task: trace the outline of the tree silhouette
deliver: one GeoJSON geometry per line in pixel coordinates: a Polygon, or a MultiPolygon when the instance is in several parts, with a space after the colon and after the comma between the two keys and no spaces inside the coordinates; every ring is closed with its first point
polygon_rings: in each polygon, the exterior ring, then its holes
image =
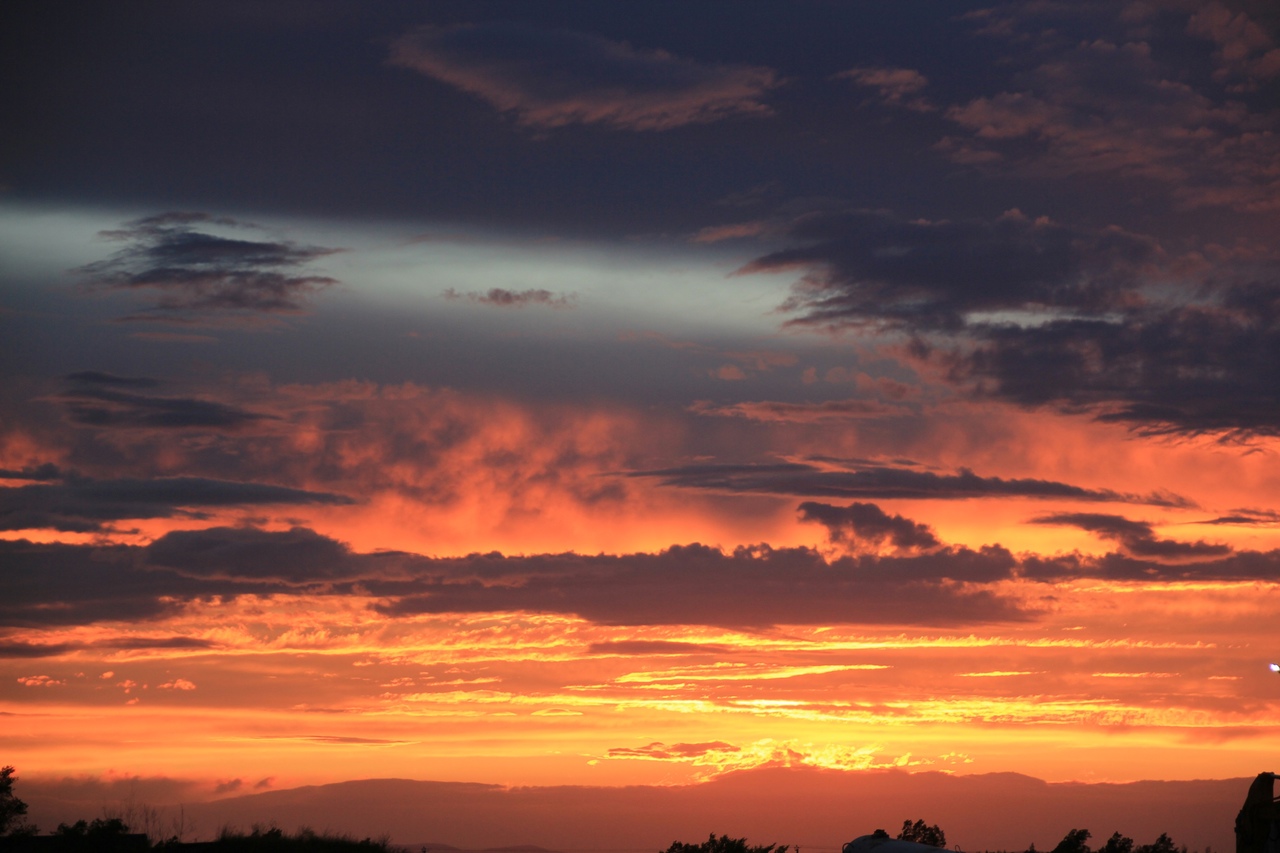
{"type": "Polygon", "coordinates": [[[1134,847],[1134,843],[1133,839],[1122,835],[1117,831],[1107,840],[1103,847],[1099,848],[1098,853],[1132,853],[1134,847]]]}
{"type": "Polygon", "coordinates": [[[938,825],[926,825],[922,818],[913,823],[909,820],[904,821],[902,829],[897,838],[901,840],[913,842],[940,848],[946,848],[945,833],[938,825]]]}
{"type": "Polygon", "coordinates": [[[128,834],[129,828],[121,819],[117,818],[104,819],[98,818],[89,823],[81,819],[72,824],[61,823],[53,834],[61,837],[90,839],[97,841],[103,841],[128,834]]]}
{"type": "Polygon", "coordinates": [[[708,840],[700,844],[691,844],[677,841],[672,843],[664,853],[787,853],[790,845],[748,845],[745,838],[733,838],[723,835],[717,838],[715,834],[711,833],[708,840]]]}
{"type": "Polygon", "coordinates": [[[0,835],[11,834],[19,834],[32,831],[27,828],[23,819],[27,812],[27,804],[13,794],[12,789],[17,777],[13,775],[16,769],[12,766],[6,766],[0,769],[0,835]]]}
{"type": "Polygon", "coordinates": [[[1052,853],[1090,853],[1087,842],[1091,835],[1090,831],[1086,829],[1071,829],[1054,849],[1052,853]]]}
{"type": "Polygon", "coordinates": [[[1162,833],[1154,843],[1137,847],[1135,853],[1178,853],[1179,849],[1169,837],[1166,833],[1162,833]]]}

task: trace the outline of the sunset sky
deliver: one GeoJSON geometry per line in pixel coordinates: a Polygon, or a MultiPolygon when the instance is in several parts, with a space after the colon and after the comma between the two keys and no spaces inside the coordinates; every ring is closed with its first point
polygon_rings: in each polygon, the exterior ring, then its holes
{"type": "Polygon", "coordinates": [[[1052,782],[1229,779],[1280,767],[1280,519],[1280,8],[1270,1],[776,2],[20,2],[0,13],[0,560],[0,759],[28,779],[178,779],[203,798],[373,777],[536,786],[686,785],[762,768],[1022,773],[1052,782]]]}

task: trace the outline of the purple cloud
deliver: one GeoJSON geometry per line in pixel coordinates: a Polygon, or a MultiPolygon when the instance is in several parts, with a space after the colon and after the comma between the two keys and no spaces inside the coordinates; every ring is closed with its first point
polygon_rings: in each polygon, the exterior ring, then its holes
{"type": "Polygon", "coordinates": [[[591,34],[510,22],[423,27],[393,42],[390,63],[412,69],[485,100],[500,111],[511,113],[524,125],[551,128],[574,124],[599,124],[616,129],[662,131],[689,124],[712,122],[735,116],[760,116],[772,114],[762,97],[779,82],[771,69],[738,65],[701,64],[657,49],[646,50],[591,34]]]}

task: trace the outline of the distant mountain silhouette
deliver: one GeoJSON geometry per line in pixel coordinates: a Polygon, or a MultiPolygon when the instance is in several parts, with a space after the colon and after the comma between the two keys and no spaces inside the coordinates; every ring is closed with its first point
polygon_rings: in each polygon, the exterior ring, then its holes
{"type": "MultiPolygon", "coordinates": [[[[440,852],[505,849],[509,853],[543,853],[527,844],[546,850],[657,853],[675,840],[701,839],[712,831],[750,838],[751,842],[796,844],[808,853],[833,853],[845,842],[878,828],[896,829],[907,818],[921,818],[944,827],[949,841],[965,850],[1051,849],[1072,828],[1089,828],[1098,839],[1117,831],[1143,844],[1166,832],[1177,844],[1224,853],[1234,849],[1233,821],[1253,778],[1185,781],[1147,781],[1124,784],[1053,783],[1014,773],[959,776],[936,772],[912,773],[896,770],[857,772],[774,768],[731,773],[701,785],[596,787],[587,786],[505,787],[496,785],[395,779],[373,779],[265,792],[185,806],[203,836],[224,825],[243,828],[272,822],[288,830],[301,826],[362,837],[389,834],[394,844],[408,847],[407,839],[435,838],[443,841],[426,845],[440,852]]],[[[28,794],[34,823],[54,823],[65,818],[49,811],[55,791],[28,794]]],[[[103,803],[97,800],[84,813],[100,811],[103,803]]]]}

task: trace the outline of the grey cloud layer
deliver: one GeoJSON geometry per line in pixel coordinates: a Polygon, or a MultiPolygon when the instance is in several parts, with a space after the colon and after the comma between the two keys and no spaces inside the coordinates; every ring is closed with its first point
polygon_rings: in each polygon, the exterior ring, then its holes
{"type": "MultiPolygon", "coordinates": [[[[761,273],[794,270],[799,281],[786,306],[795,325],[886,330],[933,354],[957,388],[1021,405],[1083,410],[1149,432],[1279,432],[1276,213],[1280,190],[1280,22],[1267,2],[960,3],[946,16],[921,16],[913,4],[760,3],[735,19],[731,38],[718,6],[672,3],[663,15],[634,15],[613,3],[420,5],[391,1],[336,23],[275,18],[251,35],[232,11],[140,8],[61,19],[54,9],[20,1],[27,36],[11,46],[15,66],[29,69],[2,104],[20,125],[3,152],[13,197],[162,210],[199,204],[208,210],[297,211],[341,221],[367,216],[630,243],[698,234],[691,245],[761,273]]],[[[304,309],[311,294],[334,283],[317,268],[328,249],[292,244],[211,214],[169,214],[132,221],[109,236],[125,241],[121,252],[84,270],[103,288],[147,300],[133,317],[195,323],[226,315],[276,316],[304,309]]],[[[772,406],[716,403],[720,413],[776,423],[884,414],[867,404],[800,409],[793,398],[772,406]]],[[[126,397],[146,389],[114,386],[85,401],[79,416],[163,421],[162,404],[126,397]]],[[[559,292],[496,287],[473,297],[485,305],[556,305],[559,292]]]]}
{"type": "Polygon", "coordinates": [[[61,483],[37,483],[0,489],[0,530],[50,529],[73,532],[89,532],[105,530],[114,522],[142,519],[185,517],[202,517],[201,509],[274,505],[337,505],[353,503],[343,495],[297,489],[278,485],[191,477],[93,479],[68,473],[60,476],[61,483]]]}
{"type": "Polygon", "coordinates": [[[1169,560],[1199,560],[1229,556],[1232,550],[1229,546],[1202,542],[1184,542],[1157,538],[1150,523],[1131,520],[1120,516],[1088,513],[1062,513],[1035,518],[1032,523],[1075,526],[1119,543],[1130,557],[1169,560]]]}
{"type": "Polygon", "coordinates": [[[1091,408],[1102,420],[1128,423],[1148,433],[1234,433],[1277,434],[1280,430],[1280,390],[1275,369],[1280,362],[1280,291],[1271,280],[1227,290],[1215,304],[1167,308],[1141,308],[1126,312],[1123,319],[1079,319],[1054,321],[1033,330],[1011,326],[987,329],[973,352],[953,356],[953,376],[962,381],[991,381],[1000,396],[1029,405],[1052,403],[1091,408]]]}
{"type": "Polygon", "coordinates": [[[953,474],[943,474],[906,468],[868,465],[849,470],[838,470],[805,463],[788,462],[771,464],[702,464],[655,470],[629,472],[628,476],[657,478],[664,485],[731,492],[752,492],[789,495],[891,499],[962,499],[988,497],[1060,498],[1091,501],[1144,503],[1154,505],[1189,506],[1188,500],[1171,493],[1134,495],[1105,490],[1088,489],[1065,483],[1029,478],[984,477],[964,468],[953,474]]]}
{"type": "Polygon", "coordinates": [[[337,282],[331,277],[300,272],[303,266],[336,250],[295,245],[287,242],[251,240],[208,232],[213,228],[232,229],[252,228],[229,218],[194,212],[174,212],[134,220],[115,230],[102,233],[104,237],[127,244],[110,258],[84,266],[78,271],[99,287],[153,293],[155,300],[144,313],[131,318],[166,317],[213,312],[238,312],[295,313],[302,310],[306,296],[337,282]]]}
{"type": "Polygon", "coordinates": [[[1158,252],[1154,240],[1113,228],[1090,232],[1024,216],[1015,210],[992,222],[904,221],[878,212],[815,213],[797,219],[790,235],[808,245],[766,254],[740,270],[745,273],[809,267],[819,270],[802,281],[787,306],[799,313],[799,322],[818,324],[887,324],[921,331],[937,328],[958,330],[969,324],[969,313],[1027,310],[1105,312],[1125,303],[1133,287],[1134,272],[1158,252]]]}
{"type": "MultiPolygon", "coordinates": [[[[1030,620],[1039,612],[1023,599],[1008,597],[992,584],[1013,580],[1052,582],[1089,578],[1149,582],[1155,580],[1280,581],[1280,552],[1233,552],[1213,546],[1154,539],[1146,525],[1114,516],[1058,516],[1043,521],[1081,525],[1121,540],[1126,552],[1093,557],[1078,554],[1017,556],[997,545],[976,549],[939,545],[923,526],[863,504],[840,508],[809,505],[810,515],[857,516],[859,529],[894,537],[906,546],[895,556],[862,555],[827,558],[808,548],[741,547],[729,552],[697,544],[670,547],[659,552],[618,555],[545,554],[509,557],[494,553],[442,559],[397,552],[354,553],[346,546],[306,528],[272,532],[242,527],[171,532],[147,546],[96,546],[0,541],[7,596],[0,604],[0,625],[12,628],[156,619],[180,612],[189,601],[217,596],[296,594],[372,596],[376,610],[386,616],[511,611],[558,613],[613,625],[703,625],[756,628],[782,624],[885,624],[948,625],[1030,620]]],[[[689,651],[683,644],[622,644],[598,649],[603,653],[629,654],[689,651]]],[[[0,652],[15,657],[39,657],[49,649],[10,637],[0,652]]],[[[124,638],[102,642],[118,648],[183,642],[175,637],[159,641],[124,638]]]]}
{"type": "Polygon", "coordinates": [[[96,371],[86,371],[67,375],[68,387],[58,398],[73,422],[84,426],[167,429],[198,428],[234,430],[272,417],[221,402],[187,397],[163,397],[127,389],[150,389],[159,386],[158,380],[142,377],[121,377],[96,371]]]}
{"type": "MultiPolygon", "coordinates": [[[[497,554],[435,559],[407,554],[360,554],[304,528],[281,532],[226,528],[170,533],[146,547],[99,547],[0,541],[10,594],[0,606],[0,621],[7,626],[59,625],[160,617],[180,611],[185,601],[203,597],[290,593],[347,594],[358,588],[380,599],[377,609],[385,615],[523,610],[570,614],[606,624],[701,624],[743,627],[824,622],[934,624],[1019,620],[1032,616],[1020,605],[987,590],[956,585],[954,581],[979,584],[1007,578],[1016,565],[1012,556],[1001,548],[954,548],[928,556],[827,560],[807,549],[740,548],[730,553],[700,545],[674,546],[658,553],[615,556],[566,554],[507,557],[497,554]]],[[[13,653],[32,657],[38,650],[14,647],[13,653]]]]}
{"type": "Polygon", "coordinates": [[[530,289],[515,291],[503,288],[491,288],[484,292],[471,292],[461,293],[451,288],[443,292],[447,299],[466,299],[473,302],[498,307],[523,307],[531,305],[539,305],[556,308],[570,307],[576,298],[573,294],[558,294],[545,289],[530,289]]]}

